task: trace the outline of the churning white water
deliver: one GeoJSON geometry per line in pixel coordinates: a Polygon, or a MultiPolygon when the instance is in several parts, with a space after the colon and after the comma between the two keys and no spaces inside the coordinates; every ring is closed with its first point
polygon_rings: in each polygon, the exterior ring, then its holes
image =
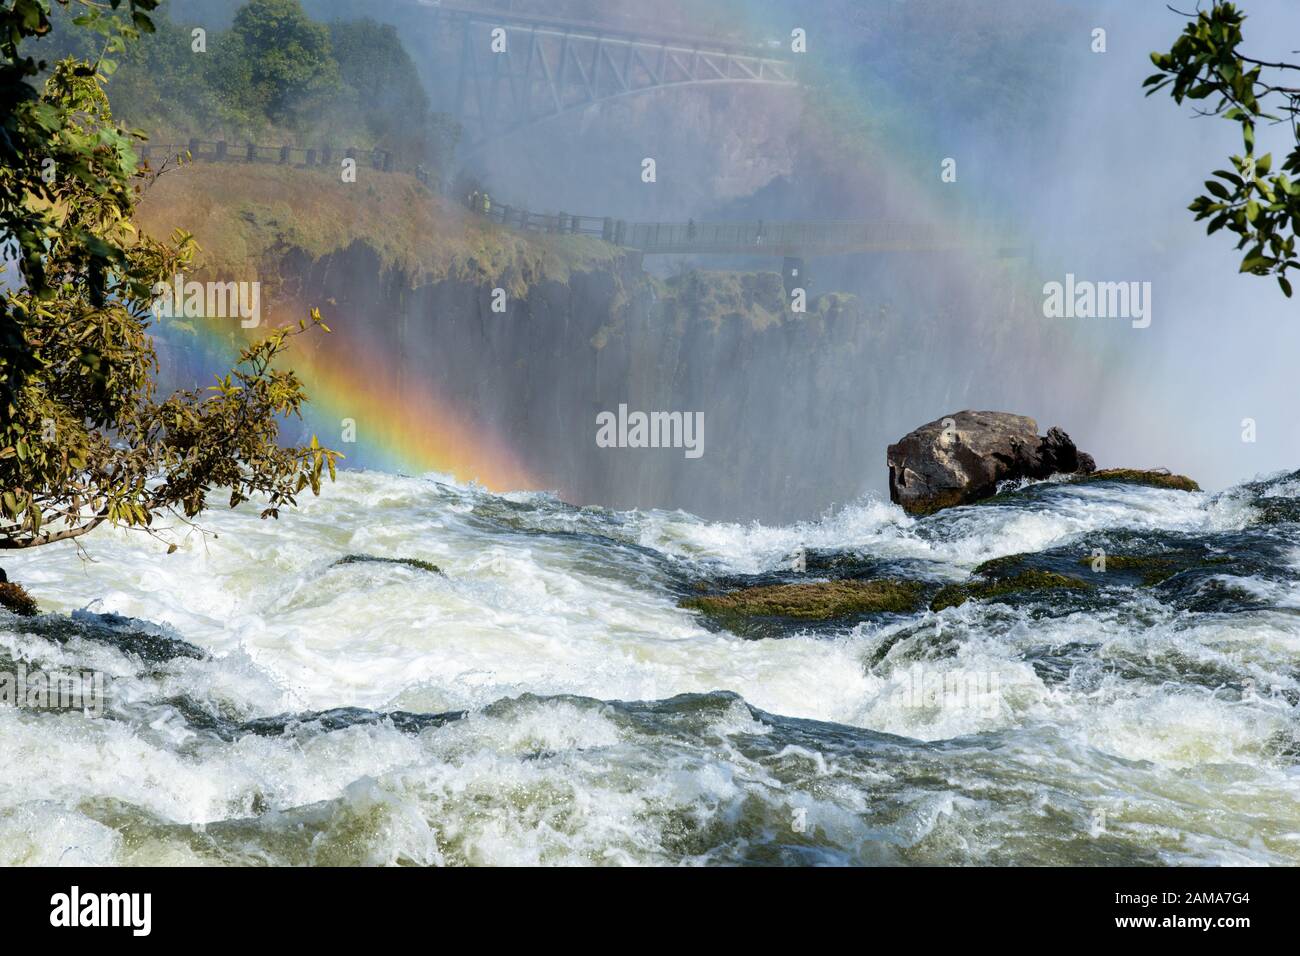
{"type": "Polygon", "coordinates": [[[101,528],[84,542],[5,557],[5,569],[40,601],[44,616],[24,619],[0,611],[0,669],[99,670],[108,676],[108,710],[99,720],[75,713],[0,707],[0,863],[997,863],[1300,862],[1300,619],[1300,537],[1285,480],[1244,487],[1216,496],[1129,486],[1042,483],[995,502],[916,521],[887,503],[867,499],[816,522],[777,528],[704,522],[684,513],[578,510],[543,494],[498,495],[436,479],[352,472],[277,522],[261,522],[252,506],[203,518],[214,537],[174,528],[177,551],[140,534],[101,528]],[[791,554],[813,554],[803,580],[856,570],[941,584],[965,579],[980,561],[1025,553],[1078,570],[1096,546],[1115,551],[1196,549],[1209,559],[1153,585],[1111,576],[1104,587],[811,625],[788,621],[743,637],[677,605],[702,582],[792,581],[791,554]]]}

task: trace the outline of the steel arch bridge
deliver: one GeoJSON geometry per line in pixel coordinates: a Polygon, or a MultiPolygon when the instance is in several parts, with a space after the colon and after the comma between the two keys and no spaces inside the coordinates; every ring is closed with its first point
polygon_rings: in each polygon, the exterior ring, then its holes
{"type": "Polygon", "coordinates": [[[738,42],[657,32],[653,26],[614,26],[511,11],[496,11],[418,0],[436,20],[435,30],[450,35],[457,49],[455,113],[465,132],[464,151],[472,154],[491,141],[552,118],[598,103],[660,89],[727,84],[791,87],[798,85],[793,60],[777,51],[738,42]]]}

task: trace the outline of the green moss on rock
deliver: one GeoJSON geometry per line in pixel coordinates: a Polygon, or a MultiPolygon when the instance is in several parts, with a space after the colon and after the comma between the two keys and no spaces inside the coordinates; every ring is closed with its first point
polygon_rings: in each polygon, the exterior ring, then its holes
{"type": "Polygon", "coordinates": [[[1195,481],[1185,476],[1173,474],[1165,470],[1145,470],[1116,468],[1100,470],[1071,479],[1073,483],[1092,483],[1102,481],[1110,481],[1144,485],[1161,488],[1198,493],[1201,489],[1195,481]]]}
{"type": "Polygon", "coordinates": [[[970,599],[986,599],[1002,597],[1027,591],[1062,588],[1081,590],[1091,589],[1092,585],[1075,578],[1049,571],[1027,570],[1011,576],[985,581],[976,581],[959,584],[945,585],[933,598],[930,607],[933,612],[949,607],[959,606],[970,599]]]}
{"type": "Polygon", "coordinates": [[[688,598],[681,601],[680,606],[718,616],[776,616],[812,620],[825,620],[855,614],[882,612],[905,613],[917,609],[924,587],[921,582],[884,579],[871,580],[842,580],[804,584],[769,585],[743,589],[722,594],[688,598]]]}
{"type": "Polygon", "coordinates": [[[335,567],[360,563],[383,563],[403,565],[419,570],[441,575],[445,573],[437,566],[429,562],[420,559],[406,558],[387,558],[355,554],[351,554],[340,559],[331,566],[335,567]]]}
{"type": "Polygon", "coordinates": [[[1018,553],[988,560],[982,563],[975,568],[973,573],[977,575],[997,577],[1002,576],[1015,569],[1025,560],[1032,555],[1024,553],[1018,553]]]}
{"type": "MultiPolygon", "coordinates": [[[[1179,563],[1170,556],[1148,555],[1108,555],[1104,557],[1106,570],[1142,572],[1142,584],[1148,586],[1156,585],[1178,573],[1182,568],[1179,563]]],[[[1081,565],[1090,566],[1096,558],[1086,555],[1078,561],[1081,565]]]]}
{"type": "MultiPolygon", "coordinates": [[[[1183,571],[1193,568],[1208,568],[1232,563],[1234,559],[1227,555],[1206,556],[1186,551],[1176,551],[1157,555],[1117,555],[1109,554],[1105,556],[1105,571],[1142,572],[1141,585],[1146,586],[1155,586],[1183,571]]],[[[1096,558],[1086,555],[1078,561],[1081,565],[1090,566],[1096,558]]]]}

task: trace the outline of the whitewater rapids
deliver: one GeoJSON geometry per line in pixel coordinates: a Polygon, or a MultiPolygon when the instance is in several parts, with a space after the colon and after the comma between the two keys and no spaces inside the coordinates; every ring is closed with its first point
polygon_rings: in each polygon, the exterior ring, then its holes
{"type": "Polygon", "coordinates": [[[110,685],[104,717],[0,707],[0,864],[523,864],[878,863],[921,864],[1300,863],[1300,506],[1295,476],[1252,483],[1216,495],[1112,484],[1040,483],[995,502],[917,519],[869,498],[813,522],[783,527],[710,523],[684,513],[576,509],[542,493],[497,495],[439,478],[351,472],[277,521],[258,521],[256,507],[211,511],[201,522],[215,537],[175,528],[176,553],[142,534],[101,528],[83,542],[3,556],[10,579],[22,582],[47,613],[33,620],[0,611],[0,666],[103,671],[110,685]],[[963,581],[981,561],[1026,552],[1070,561],[1115,544],[1198,549],[1223,559],[1150,588],[1122,582],[1064,597],[1057,593],[815,626],[787,622],[762,636],[738,636],[677,605],[699,581],[791,579],[792,554],[820,556],[803,576],[820,580],[826,566],[871,568],[932,583],[963,581]],[[979,678],[961,694],[912,694],[946,675],[979,678]]]}

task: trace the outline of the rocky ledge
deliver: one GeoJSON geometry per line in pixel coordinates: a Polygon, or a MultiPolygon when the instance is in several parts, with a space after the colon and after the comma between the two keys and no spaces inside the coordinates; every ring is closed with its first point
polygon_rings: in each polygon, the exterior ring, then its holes
{"type": "Polygon", "coordinates": [[[1043,479],[1056,474],[1090,474],[1096,467],[1091,456],[1079,450],[1065,432],[1054,426],[1042,437],[1033,418],[1002,412],[965,410],[956,412],[919,427],[887,448],[890,498],[911,514],[929,514],[946,507],[970,503],[996,495],[998,482],[1021,479],[1043,479]]]}

